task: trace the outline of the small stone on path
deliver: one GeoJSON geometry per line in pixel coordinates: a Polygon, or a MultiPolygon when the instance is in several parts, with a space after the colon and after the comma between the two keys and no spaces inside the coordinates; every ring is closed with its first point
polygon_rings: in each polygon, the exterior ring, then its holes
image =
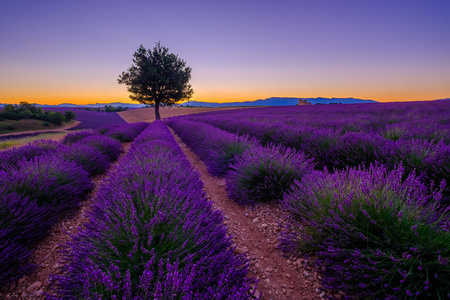
{"type": "Polygon", "coordinates": [[[38,290],[42,285],[42,282],[38,281],[34,283],[27,288],[26,291],[31,294],[38,290]]]}

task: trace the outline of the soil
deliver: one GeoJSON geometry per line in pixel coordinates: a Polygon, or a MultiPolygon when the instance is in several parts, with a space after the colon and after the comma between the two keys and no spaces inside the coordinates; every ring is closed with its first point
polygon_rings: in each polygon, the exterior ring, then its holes
{"type": "Polygon", "coordinates": [[[246,252],[250,260],[249,276],[258,279],[257,294],[262,293],[262,299],[321,299],[327,296],[326,291],[321,290],[318,281],[318,274],[313,271],[312,262],[300,257],[284,257],[282,252],[278,246],[278,241],[282,227],[288,219],[289,214],[278,203],[258,204],[251,206],[242,206],[228,198],[225,188],[226,184],[225,179],[212,176],[208,173],[206,165],[187,147],[171,129],[173,135],[194,168],[198,171],[203,182],[205,191],[209,200],[213,202],[214,208],[222,211],[228,231],[237,247],[235,252],[240,254],[246,252]]]}
{"type": "MultiPolygon", "coordinates": [[[[184,115],[189,114],[205,112],[216,111],[220,110],[239,109],[236,107],[194,107],[190,108],[184,107],[160,107],[160,115],[162,119],[180,115],[184,115]]],[[[118,113],[125,121],[129,123],[140,122],[151,122],[155,120],[155,108],[141,108],[139,109],[135,109],[119,112],[118,113]]]]}

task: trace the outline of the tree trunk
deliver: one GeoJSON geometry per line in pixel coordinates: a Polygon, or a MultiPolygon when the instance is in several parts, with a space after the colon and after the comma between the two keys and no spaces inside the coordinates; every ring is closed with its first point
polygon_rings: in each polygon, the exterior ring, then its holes
{"type": "Polygon", "coordinates": [[[155,114],[156,120],[157,120],[161,119],[159,111],[159,102],[155,102],[155,114]]]}

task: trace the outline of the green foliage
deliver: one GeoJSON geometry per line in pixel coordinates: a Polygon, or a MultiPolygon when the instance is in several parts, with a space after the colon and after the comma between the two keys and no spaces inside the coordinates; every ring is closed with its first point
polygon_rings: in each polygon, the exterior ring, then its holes
{"type": "Polygon", "coordinates": [[[387,129],[385,133],[383,134],[385,138],[391,140],[395,141],[400,139],[405,133],[405,129],[400,127],[393,127],[388,129],[387,129]]]}
{"type": "Polygon", "coordinates": [[[62,122],[66,121],[66,119],[62,113],[58,112],[57,112],[50,111],[45,113],[46,117],[46,120],[57,125],[61,125],[62,123],[62,122]]]}
{"type": "Polygon", "coordinates": [[[28,109],[26,109],[21,111],[20,110],[19,115],[20,119],[28,119],[34,114],[28,109]]]}
{"type": "Polygon", "coordinates": [[[115,107],[111,105],[106,105],[104,108],[105,112],[116,112],[125,111],[129,108],[127,107],[120,107],[122,106],[115,107]]]}
{"type": "Polygon", "coordinates": [[[124,111],[128,110],[128,107],[120,107],[122,106],[115,107],[111,105],[106,105],[103,107],[84,107],[83,110],[91,111],[106,112],[117,112],[124,111]]]}
{"type": "Polygon", "coordinates": [[[191,68],[186,66],[186,62],[181,59],[177,55],[168,52],[168,49],[164,47],[158,42],[153,49],[146,49],[141,45],[135,53],[132,66],[125,72],[119,76],[118,83],[127,85],[127,90],[131,93],[130,98],[133,100],[143,104],[155,104],[155,108],[156,118],[159,119],[159,106],[172,106],[181,101],[189,99],[193,93],[192,87],[189,83],[191,76],[191,68]]]}
{"type": "Polygon", "coordinates": [[[64,116],[66,119],[66,121],[70,121],[75,119],[76,118],[76,114],[72,111],[65,111],[64,116]]]}
{"type": "Polygon", "coordinates": [[[18,120],[20,119],[20,115],[19,114],[9,110],[7,110],[6,109],[0,113],[0,117],[5,118],[3,119],[14,120],[18,120]]]}
{"type": "Polygon", "coordinates": [[[10,104],[8,104],[4,106],[4,111],[7,112],[14,112],[15,110],[16,105],[10,104]]]}
{"type": "Polygon", "coordinates": [[[0,117],[10,120],[35,119],[46,121],[54,124],[59,125],[68,120],[72,120],[76,115],[70,111],[66,111],[64,116],[61,112],[45,111],[40,107],[38,107],[34,104],[30,104],[27,102],[23,101],[16,105],[11,104],[5,105],[4,110],[0,113],[0,117]]]}

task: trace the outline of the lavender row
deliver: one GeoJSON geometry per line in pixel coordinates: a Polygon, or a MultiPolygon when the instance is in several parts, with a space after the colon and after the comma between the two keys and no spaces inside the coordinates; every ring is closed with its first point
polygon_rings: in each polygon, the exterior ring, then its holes
{"type": "Polygon", "coordinates": [[[119,155],[123,152],[121,144],[115,140],[100,135],[94,131],[71,133],[63,140],[65,144],[49,140],[42,140],[33,142],[25,146],[0,152],[0,216],[0,283],[12,282],[22,275],[31,272],[34,268],[28,259],[32,252],[32,248],[59,220],[62,216],[75,212],[81,202],[93,187],[90,176],[103,173],[108,169],[111,162],[117,159],[119,155]],[[74,143],[73,136],[83,136],[74,143]]]}
{"type": "Polygon", "coordinates": [[[180,137],[206,164],[210,173],[216,176],[225,176],[227,184],[227,192],[229,197],[240,203],[266,202],[280,199],[283,193],[287,192],[295,179],[299,180],[303,175],[312,171],[313,167],[313,161],[300,152],[291,149],[273,145],[262,147],[256,140],[242,136],[238,136],[203,123],[187,120],[183,118],[174,117],[167,120],[168,124],[173,128],[180,137]]]}
{"type": "Polygon", "coordinates": [[[121,142],[132,142],[148,125],[148,123],[144,122],[139,122],[135,123],[129,123],[125,125],[119,126],[115,126],[106,132],[105,135],[109,137],[117,140],[121,142]]]}
{"type": "Polygon", "coordinates": [[[33,245],[47,234],[54,224],[56,224],[61,216],[77,209],[80,202],[93,187],[89,174],[77,163],[64,160],[61,156],[53,155],[37,156],[27,161],[19,161],[15,167],[0,171],[0,284],[12,282],[22,275],[30,273],[35,268],[29,261],[33,245]]]}
{"type": "Polygon", "coordinates": [[[256,139],[252,139],[245,136],[239,136],[200,122],[191,121],[180,118],[170,118],[165,122],[175,130],[182,140],[193,150],[196,155],[200,157],[207,166],[210,174],[214,176],[223,176],[229,171],[232,164],[236,162],[236,158],[248,149],[257,147],[259,143],[256,139]]]}
{"type": "Polygon", "coordinates": [[[223,117],[222,118],[202,117],[196,116],[195,119],[218,127],[228,131],[257,138],[263,145],[273,143],[296,149],[315,159],[317,169],[327,168],[329,170],[361,166],[367,167],[376,162],[387,165],[392,169],[399,164],[403,164],[407,173],[416,172],[424,183],[439,186],[443,183],[447,185],[444,194],[447,203],[450,196],[450,146],[443,141],[432,141],[412,139],[408,140],[391,140],[374,133],[354,132],[347,132],[341,135],[335,129],[318,129],[308,126],[298,126],[282,124],[262,123],[254,123],[244,120],[236,120],[223,117]]]}
{"type": "Polygon", "coordinates": [[[136,123],[128,123],[124,125],[113,125],[111,126],[98,128],[97,130],[90,129],[77,132],[68,135],[65,139],[66,143],[70,144],[77,141],[82,139],[87,136],[96,135],[101,134],[118,141],[122,143],[132,142],[149,124],[145,122],[138,122],[136,123]]]}
{"type": "Polygon", "coordinates": [[[193,169],[163,122],[155,121],[138,137],[119,166],[115,168],[98,192],[89,222],[67,247],[62,275],[55,277],[61,299],[96,299],[100,298],[117,299],[170,299],[174,298],[191,299],[250,299],[249,289],[252,280],[246,279],[248,262],[244,254],[235,256],[219,211],[215,211],[206,199],[199,176],[193,169]]]}
{"type": "MultiPolygon", "coordinates": [[[[326,288],[345,292],[348,297],[382,299],[402,299],[406,297],[435,299],[448,297],[450,271],[449,262],[450,257],[449,210],[444,210],[440,204],[444,186],[423,184],[434,174],[428,174],[419,168],[416,175],[410,171],[417,157],[433,144],[425,141],[415,141],[410,148],[395,152],[389,146],[382,149],[392,158],[383,165],[349,169],[332,173],[326,171],[313,171],[311,161],[308,169],[303,166],[293,168],[309,170],[294,180],[292,189],[286,188],[282,202],[292,214],[294,221],[283,234],[282,243],[284,250],[297,254],[312,253],[318,258],[316,263],[326,288]],[[404,167],[396,166],[401,157],[404,167]]],[[[262,147],[252,140],[252,145],[234,157],[234,162],[227,172],[227,188],[233,199],[239,199],[239,194],[246,196],[264,195],[264,189],[250,188],[246,189],[244,185],[233,185],[237,177],[234,172],[253,180],[252,187],[277,177],[272,173],[264,172],[270,164],[260,155],[262,147]],[[255,168],[245,168],[251,165],[255,168]]],[[[226,137],[229,133],[208,125],[178,117],[169,119],[168,123],[197,154],[206,158],[218,156],[207,151],[214,151],[221,141],[221,134],[226,137]]],[[[441,161],[428,158],[427,162],[435,174],[441,173],[440,167],[445,166],[441,161]]],[[[292,161],[287,161],[274,151],[273,160],[280,166],[294,165],[292,161]]],[[[289,174],[288,170],[278,167],[279,174],[289,174]]],[[[278,197],[283,196],[283,191],[277,190],[278,197]]],[[[446,149],[446,145],[440,142],[440,148],[446,149]]],[[[354,135],[355,143],[362,143],[354,135]]],[[[276,200],[276,196],[268,194],[270,198],[276,200]]],[[[278,147],[288,152],[292,150],[278,147]]],[[[436,155],[441,158],[446,155],[436,155]]]]}
{"type": "Polygon", "coordinates": [[[295,220],[284,233],[282,244],[285,250],[295,253],[313,253],[317,259],[316,264],[317,270],[321,275],[323,285],[330,290],[343,291],[351,298],[362,299],[446,299],[450,297],[450,263],[450,211],[438,207],[442,191],[436,190],[430,194],[428,190],[414,174],[407,175],[402,167],[389,171],[384,167],[371,166],[367,170],[353,169],[332,173],[316,171],[296,182],[292,191],[285,195],[283,202],[291,212],[295,220]]]}
{"type": "Polygon", "coordinates": [[[255,123],[266,123],[278,125],[286,125],[300,127],[304,126],[315,129],[330,129],[340,134],[348,132],[358,132],[371,133],[395,140],[400,139],[404,140],[417,139],[432,140],[436,141],[443,140],[448,144],[450,140],[450,101],[437,101],[433,102],[393,103],[339,105],[273,107],[263,108],[244,109],[204,113],[197,115],[214,119],[224,118],[255,123]]]}

